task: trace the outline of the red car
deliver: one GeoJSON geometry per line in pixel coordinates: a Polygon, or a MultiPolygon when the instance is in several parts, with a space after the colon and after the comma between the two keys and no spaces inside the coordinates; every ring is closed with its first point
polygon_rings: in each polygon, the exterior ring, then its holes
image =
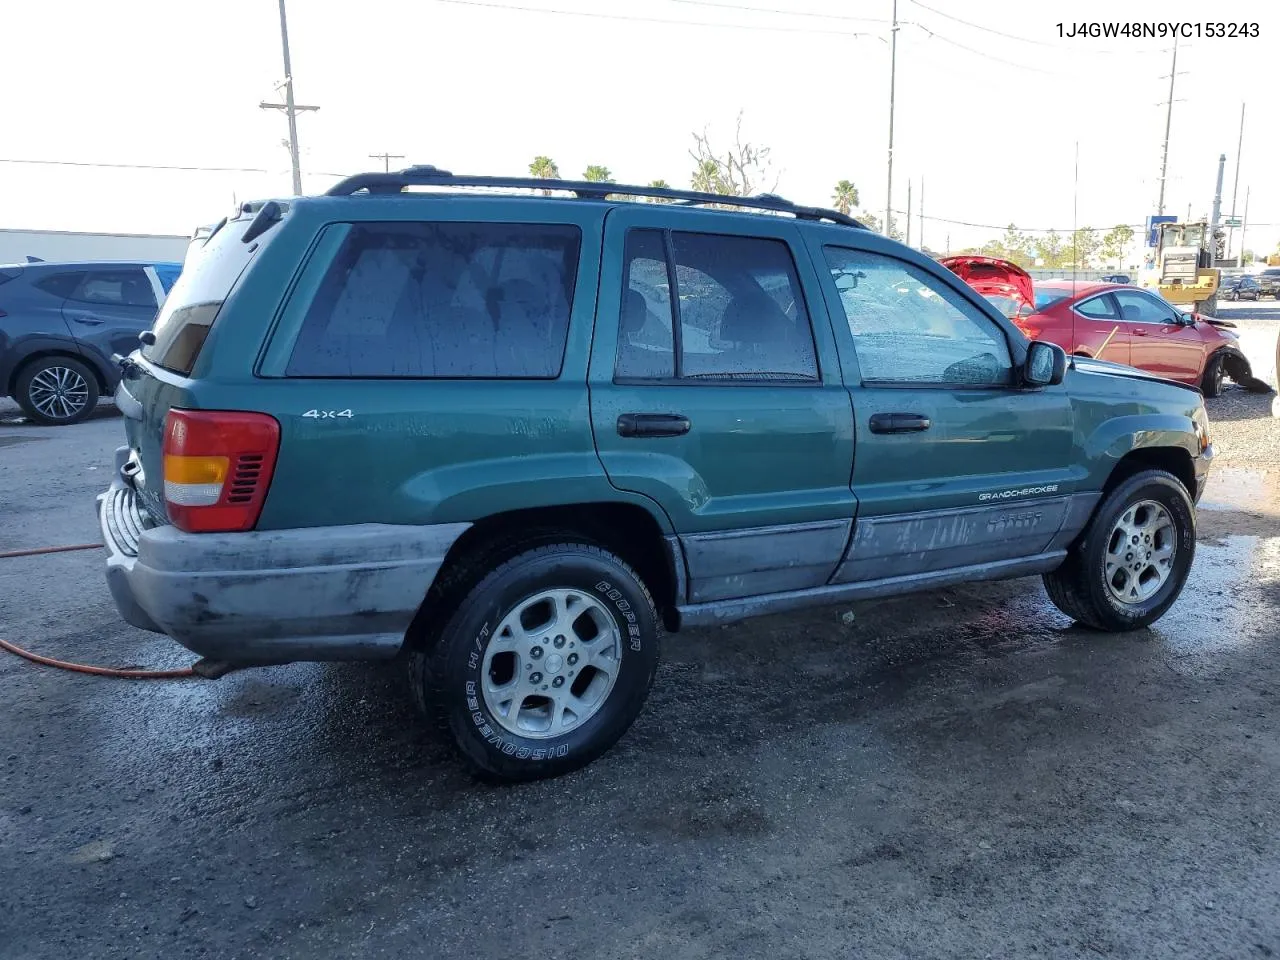
{"type": "Polygon", "coordinates": [[[1030,338],[1057,343],[1068,352],[1137,367],[1177,381],[1198,386],[1207,397],[1219,396],[1226,376],[1252,391],[1270,387],[1253,377],[1249,362],[1241,351],[1231,323],[1180,311],[1154,292],[1133,286],[1093,281],[1054,280],[1034,281],[1024,269],[1009,261],[997,258],[963,255],[939,260],[995,305],[1030,338]]]}

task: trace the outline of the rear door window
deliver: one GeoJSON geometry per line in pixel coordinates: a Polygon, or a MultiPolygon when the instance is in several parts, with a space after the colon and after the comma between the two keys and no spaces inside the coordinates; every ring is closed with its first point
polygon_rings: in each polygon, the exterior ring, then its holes
{"type": "Polygon", "coordinates": [[[438,223],[365,223],[353,225],[309,306],[285,372],[294,377],[515,378],[554,378],[559,376],[567,339],[581,240],[580,229],[574,225],[442,222],[438,223]]]}
{"type": "Polygon", "coordinates": [[[1119,316],[1116,306],[1110,294],[1105,294],[1082,301],[1076,306],[1076,310],[1082,315],[1090,319],[1105,320],[1118,320],[1119,316]]]}
{"type": "Polygon", "coordinates": [[[83,274],[80,282],[68,298],[83,303],[119,306],[148,307],[154,309],[157,305],[153,288],[143,269],[119,269],[115,270],[94,270],[83,274]]]}
{"type": "Polygon", "coordinates": [[[72,272],[56,273],[34,281],[36,287],[54,296],[64,299],[69,298],[74,291],[79,287],[84,274],[80,271],[72,272]]]}
{"type": "Polygon", "coordinates": [[[784,241],[766,238],[643,230],[632,230],[626,241],[626,278],[616,373],[620,379],[656,379],[677,378],[738,381],[817,380],[819,376],[811,327],[790,249],[784,241]],[[671,277],[677,293],[673,299],[671,277]]]}

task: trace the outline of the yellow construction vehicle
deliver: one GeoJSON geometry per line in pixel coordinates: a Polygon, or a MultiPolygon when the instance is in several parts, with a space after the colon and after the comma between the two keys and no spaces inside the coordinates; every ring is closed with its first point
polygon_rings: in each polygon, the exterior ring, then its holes
{"type": "Polygon", "coordinates": [[[1217,238],[1213,236],[1208,221],[1185,223],[1163,223],[1157,225],[1158,238],[1151,269],[1141,279],[1143,286],[1157,291],[1169,302],[1185,310],[1211,317],[1216,316],[1217,292],[1221,279],[1221,271],[1213,266],[1217,238]]]}

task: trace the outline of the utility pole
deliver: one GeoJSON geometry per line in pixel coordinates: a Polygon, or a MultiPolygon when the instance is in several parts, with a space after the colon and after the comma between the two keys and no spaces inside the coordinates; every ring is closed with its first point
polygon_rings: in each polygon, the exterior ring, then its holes
{"type": "Polygon", "coordinates": [[[905,236],[905,244],[911,246],[911,230],[912,208],[912,183],[909,178],[907,189],[906,219],[905,236]]]}
{"type": "Polygon", "coordinates": [[[1174,100],[1174,84],[1177,73],[1176,69],[1177,57],[1177,35],[1175,34],[1174,40],[1168,102],[1167,101],[1166,124],[1162,153],[1159,193],[1157,208],[1157,215],[1163,215],[1165,207],[1165,194],[1168,152],[1171,126],[1172,107],[1174,100]]]}
{"type": "Polygon", "coordinates": [[[389,172],[389,159],[405,159],[405,155],[398,155],[385,153],[373,154],[368,155],[370,159],[383,159],[384,163],[384,172],[389,172]]]}
{"type": "Polygon", "coordinates": [[[1210,249],[1210,267],[1215,266],[1218,258],[1216,235],[1220,219],[1222,190],[1226,158],[1226,154],[1220,154],[1208,237],[1210,249]]]}
{"type": "Polygon", "coordinates": [[[1245,104],[1242,103],[1239,135],[1236,159],[1228,234],[1226,255],[1229,259],[1232,249],[1234,236],[1236,212],[1236,201],[1238,193],[1238,184],[1242,153],[1242,147],[1245,111],[1245,104]]]}
{"type": "Polygon", "coordinates": [[[898,29],[897,0],[892,1],[891,50],[891,69],[889,99],[889,126],[887,170],[886,212],[884,224],[885,235],[892,236],[892,198],[895,90],[896,72],[896,41],[898,29]]]}
{"type": "MultiPolygon", "coordinates": [[[[1246,235],[1248,219],[1249,197],[1249,188],[1247,187],[1241,230],[1240,250],[1237,256],[1237,266],[1243,266],[1243,258],[1246,239],[1246,235]]],[[[1277,377],[1280,378],[1280,370],[1277,370],[1277,377]]]]}
{"type": "Polygon", "coordinates": [[[287,114],[289,135],[287,144],[291,157],[293,194],[297,196],[302,194],[299,146],[298,142],[296,117],[299,112],[319,110],[319,106],[302,106],[295,103],[286,18],[285,0],[279,0],[280,26],[283,52],[285,103],[281,104],[264,102],[260,103],[260,108],[282,110],[287,114]]]}

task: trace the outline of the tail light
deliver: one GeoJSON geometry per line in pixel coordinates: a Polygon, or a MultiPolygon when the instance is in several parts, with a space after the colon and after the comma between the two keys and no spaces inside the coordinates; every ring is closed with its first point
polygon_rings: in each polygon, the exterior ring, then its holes
{"type": "Polygon", "coordinates": [[[186,532],[232,532],[251,530],[257,523],[273,472],[279,446],[279,423],[266,414],[232,411],[197,411],[171,409],[166,418],[163,446],[164,495],[170,521],[186,532]]]}

